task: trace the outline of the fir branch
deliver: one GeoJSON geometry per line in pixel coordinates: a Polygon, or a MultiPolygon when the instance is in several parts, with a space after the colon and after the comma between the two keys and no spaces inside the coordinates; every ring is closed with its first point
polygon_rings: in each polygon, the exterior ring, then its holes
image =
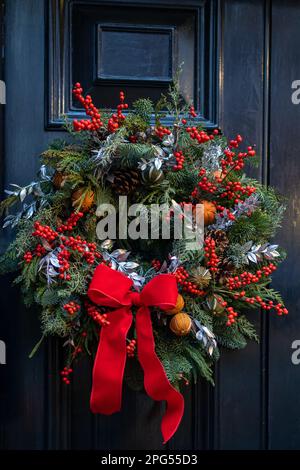
{"type": "Polygon", "coordinates": [[[48,308],[44,308],[41,313],[41,324],[43,333],[45,336],[50,335],[58,336],[63,337],[67,336],[70,327],[68,325],[65,319],[62,317],[60,308],[56,310],[50,307],[48,308]]]}
{"type": "Polygon", "coordinates": [[[254,327],[244,315],[237,317],[237,325],[238,329],[243,336],[249,339],[254,341],[259,342],[259,338],[256,331],[254,327]]]}
{"type": "Polygon", "coordinates": [[[118,145],[116,153],[118,157],[118,166],[129,168],[136,168],[138,163],[143,159],[150,159],[154,157],[156,153],[155,152],[155,146],[147,144],[135,143],[137,144],[127,143],[122,143],[118,145]]]}
{"type": "Polygon", "coordinates": [[[198,371],[198,373],[214,386],[213,376],[213,372],[211,366],[211,364],[207,357],[202,352],[199,345],[199,348],[192,347],[192,345],[187,345],[185,349],[186,352],[188,356],[192,361],[192,362],[198,371]]]}
{"type": "MultiPolygon", "coordinates": [[[[133,108],[136,115],[141,118],[141,119],[148,127],[150,124],[152,115],[154,112],[154,106],[152,101],[148,98],[143,98],[136,100],[133,104],[133,108]]],[[[126,127],[128,123],[127,121],[128,117],[126,120],[126,127]]]]}
{"type": "Polygon", "coordinates": [[[185,305],[185,309],[191,316],[197,320],[199,320],[201,324],[212,330],[213,326],[213,320],[212,315],[208,311],[203,309],[202,301],[198,299],[187,295],[185,297],[184,295],[185,305]]]}
{"type": "Polygon", "coordinates": [[[216,337],[217,343],[221,346],[225,347],[229,349],[241,349],[245,348],[246,344],[247,344],[244,336],[239,330],[237,324],[234,324],[229,327],[225,324],[227,323],[226,317],[219,319],[221,318],[214,317],[214,326],[213,331],[216,337]]]}
{"type": "Polygon", "coordinates": [[[238,243],[243,244],[250,240],[251,240],[255,243],[264,243],[268,241],[274,234],[275,230],[277,227],[277,221],[272,219],[269,213],[265,212],[260,209],[256,209],[250,216],[243,216],[237,219],[228,232],[229,240],[233,243],[238,243]]]}
{"type": "Polygon", "coordinates": [[[178,172],[168,172],[167,177],[171,187],[174,188],[175,199],[182,200],[180,199],[186,200],[190,195],[192,190],[196,185],[198,181],[198,171],[195,169],[189,167],[185,167],[182,171],[178,172]]]}

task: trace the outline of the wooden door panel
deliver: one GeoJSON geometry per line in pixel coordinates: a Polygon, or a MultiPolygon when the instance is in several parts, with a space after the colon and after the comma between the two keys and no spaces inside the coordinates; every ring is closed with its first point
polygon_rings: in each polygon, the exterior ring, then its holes
{"type": "Polygon", "coordinates": [[[298,4],[290,0],[283,3],[277,0],[272,3],[272,45],[273,51],[271,64],[270,137],[270,184],[275,186],[287,199],[287,209],[278,239],[288,251],[288,257],[274,277],[274,288],[280,289],[287,303],[290,313],[284,322],[277,318],[270,318],[269,349],[269,403],[270,413],[268,417],[269,435],[269,448],[274,449],[299,449],[300,444],[299,419],[300,399],[299,395],[300,383],[300,372],[299,365],[293,365],[291,358],[292,352],[291,346],[294,340],[300,340],[300,293],[299,284],[300,280],[299,263],[300,256],[299,217],[300,212],[299,199],[299,189],[300,167],[299,163],[300,145],[299,131],[300,113],[300,106],[292,103],[291,96],[293,91],[292,82],[300,79],[300,40],[299,36],[300,26],[300,9],[298,4]]]}
{"type": "MultiPolygon", "coordinates": [[[[253,175],[261,181],[265,155],[263,138],[264,100],[264,83],[262,75],[265,59],[265,17],[264,2],[258,1],[243,1],[229,0],[223,3],[222,17],[223,29],[222,34],[223,40],[222,44],[223,56],[222,64],[223,90],[221,97],[221,120],[220,125],[227,137],[232,138],[239,132],[245,139],[245,145],[256,144],[258,153],[262,159],[260,167],[256,170],[251,170],[253,175]],[[255,24],[255,34],[252,32],[255,24]]],[[[263,445],[264,421],[263,414],[264,398],[263,391],[264,371],[262,367],[264,359],[264,350],[266,330],[260,312],[250,311],[249,317],[262,337],[260,346],[250,342],[245,350],[239,351],[223,351],[220,362],[217,367],[216,386],[216,397],[215,446],[222,449],[256,449],[263,445]]]]}

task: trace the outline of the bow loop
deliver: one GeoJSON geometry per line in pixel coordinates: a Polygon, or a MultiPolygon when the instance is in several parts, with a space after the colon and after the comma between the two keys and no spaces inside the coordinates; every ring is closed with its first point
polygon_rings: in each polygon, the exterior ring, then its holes
{"type": "Polygon", "coordinates": [[[131,301],[128,295],[128,293],[133,284],[131,280],[120,272],[114,270],[103,264],[99,264],[96,268],[88,290],[88,296],[95,304],[108,307],[117,308],[121,306],[127,306],[131,305],[131,301]]]}
{"type": "Polygon", "coordinates": [[[142,303],[147,306],[153,306],[158,307],[163,310],[171,309],[175,307],[178,295],[176,279],[174,275],[168,274],[161,274],[150,280],[150,281],[144,288],[141,294],[142,303]]]}

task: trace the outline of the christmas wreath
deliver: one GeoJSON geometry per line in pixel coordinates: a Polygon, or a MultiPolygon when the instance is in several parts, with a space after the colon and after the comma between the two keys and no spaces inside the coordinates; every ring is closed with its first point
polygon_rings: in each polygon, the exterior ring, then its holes
{"type": "MultiPolygon", "coordinates": [[[[168,407],[162,423],[163,436],[167,441],[176,430],[183,412],[183,399],[179,389],[200,375],[212,382],[212,365],[218,359],[221,347],[236,349],[245,347],[247,339],[258,340],[256,331],[247,318],[249,308],[272,310],[280,316],[288,313],[279,294],[269,287],[270,276],[284,257],[283,251],[269,241],[280,224],[285,206],[274,190],[245,175],[243,171],[246,163],[257,164],[255,148],[251,146],[241,150],[243,138],[239,135],[229,141],[216,129],[209,132],[200,127],[194,107],[184,104],[176,82],[155,106],[150,99],[138,99],[128,110],[123,91],[115,113],[99,112],[89,95],[84,96],[82,86],[77,82],[72,93],[85,109],[88,118],[65,123],[70,135],[65,141],[55,141],[41,156],[41,165],[37,180],[24,187],[13,184],[1,206],[1,212],[5,212],[4,227],[9,226],[17,231],[1,260],[1,272],[18,271],[15,283],[21,287],[26,305],[39,304],[43,338],[52,335],[61,337],[66,353],[66,365],[61,373],[63,383],[69,384],[74,361],[83,354],[89,354],[94,360],[93,385],[91,403],[92,411],[109,414],[120,409],[123,378],[135,390],[144,390],[155,400],[166,400],[168,407]],[[120,196],[126,199],[128,205],[139,204],[139,223],[150,224],[147,210],[152,204],[167,207],[167,211],[159,213],[158,221],[169,221],[171,236],[163,238],[157,226],[153,237],[127,237],[120,236],[120,222],[113,234],[103,237],[103,231],[112,215],[111,206],[120,212],[120,196]],[[194,225],[199,204],[203,215],[203,242],[192,248],[187,239],[174,236],[175,221],[188,218],[184,209],[189,208],[189,224],[194,225]],[[171,125],[163,126],[165,115],[172,116],[171,125]],[[11,205],[16,207],[11,213],[7,213],[11,205]]],[[[137,233],[139,224],[128,213],[121,221],[134,224],[137,233]]]]}

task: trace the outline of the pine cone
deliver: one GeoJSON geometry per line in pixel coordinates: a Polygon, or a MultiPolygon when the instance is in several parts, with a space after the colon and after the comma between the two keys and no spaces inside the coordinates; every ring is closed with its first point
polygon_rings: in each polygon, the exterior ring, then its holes
{"type": "Polygon", "coordinates": [[[226,232],[222,230],[215,230],[217,231],[211,233],[211,237],[215,239],[216,245],[218,255],[222,264],[222,269],[223,275],[220,279],[219,281],[222,285],[223,282],[226,283],[226,273],[230,273],[234,270],[234,266],[230,263],[226,257],[226,251],[229,245],[229,240],[228,240],[226,232]]]}
{"type": "Polygon", "coordinates": [[[114,177],[112,184],[112,187],[115,192],[120,195],[127,195],[130,193],[135,191],[140,184],[140,173],[136,170],[130,169],[125,170],[116,170],[113,175],[114,177]]]}
{"type": "Polygon", "coordinates": [[[226,232],[222,230],[217,230],[213,232],[212,233],[211,235],[214,240],[215,240],[216,244],[216,247],[219,257],[222,258],[225,252],[229,245],[229,241],[227,237],[226,232]]]}

